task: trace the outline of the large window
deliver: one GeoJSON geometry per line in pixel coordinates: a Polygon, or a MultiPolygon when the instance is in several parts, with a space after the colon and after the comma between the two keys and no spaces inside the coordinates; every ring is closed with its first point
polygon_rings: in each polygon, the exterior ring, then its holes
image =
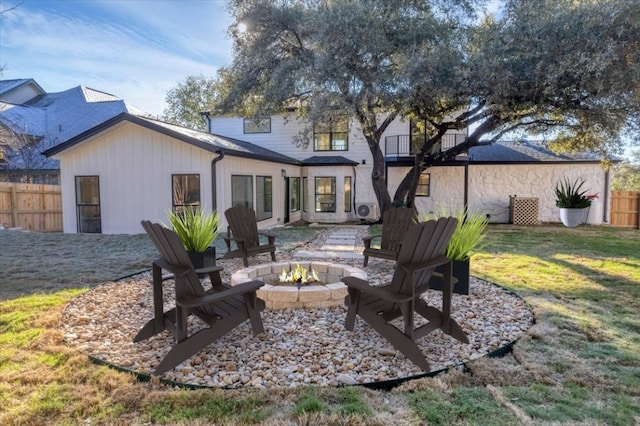
{"type": "Polygon", "coordinates": [[[272,205],[273,195],[272,197],[273,180],[271,176],[256,176],[256,216],[258,221],[268,219],[273,216],[272,205]]]}
{"type": "Polygon", "coordinates": [[[306,212],[308,211],[308,205],[307,207],[308,201],[307,202],[308,186],[308,178],[303,176],[302,181],[302,199],[303,211],[306,212]]]}
{"type": "Polygon", "coordinates": [[[315,212],[336,212],[336,177],[315,177],[315,212]]]}
{"type": "Polygon", "coordinates": [[[253,180],[252,176],[238,175],[232,175],[231,179],[232,187],[232,207],[240,207],[253,208],[253,180]]]}
{"type": "Polygon", "coordinates": [[[245,134],[267,133],[271,133],[271,117],[261,117],[259,118],[245,118],[243,124],[243,129],[245,134]]]}
{"type": "Polygon", "coordinates": [[[351,184],[352,180],[351,176],[346,176],[344,179],[344,196],[345,212],[351,212],[352,210],[351,193],[351,184]]]}
{"type": "Polygon", "coordinates": [[[321,124],[314,126],[314,151],[348,151],[348,124],[346,119],[335,119],[337,120],[332,120],[327,124],[321,124]]]}
{"type": "Polygon", "coordinates": [[[416,196],[430,196],[430,174],[425,172],[424,172],[420,175],[416,192],[416,196]]]}
{"type": "Polygon", "coordinates": [[[99,192],[99,176],[76,176],[75,179],[77,218],[77,231],[80,233],[101,233],[100,193],[99,192]]]}
{"type": "Polygon", "coordinates": [[[172,204],[174,212],[182,212],[187,207],[200,207],[200,176],[197,174],[174,174],[172,177],[172,204]]]}
{"type": "Polygon", "coordinates": [[[290,180],[290,211],[300,211],[300,177],[291,177],[290,180]]]}

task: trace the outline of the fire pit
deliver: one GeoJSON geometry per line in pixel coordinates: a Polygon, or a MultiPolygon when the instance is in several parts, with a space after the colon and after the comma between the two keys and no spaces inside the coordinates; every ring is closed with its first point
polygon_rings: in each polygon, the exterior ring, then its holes
{"type": "Polygon", "coordinates": [[[331,263],[330,262],[279,262],[248,267],[231,274],[231,285],[235,285],[252,280],[261,280],[266,284],[257,291],[259,297],[265,301],[267,309],[278,310],[284,309],[315,308],[324,308],[343,304],[348,288],[339,280],[347,275],[367,279],[366,273],[360,269],[351,266],[331,263]],[[280,282],[280,277],[302,269],[316,273],[318,281],[306,284],[302,283],[285,284],[280,282]]]}

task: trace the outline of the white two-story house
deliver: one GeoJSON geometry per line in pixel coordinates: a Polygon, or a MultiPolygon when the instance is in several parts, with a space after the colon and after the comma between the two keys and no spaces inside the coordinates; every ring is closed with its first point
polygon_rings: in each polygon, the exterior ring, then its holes
{"type": "MultiPolygon", "coordinates": [[[[141,219],[166,222],[166,211],[189,205],[197,205],[218,211],[221,217],[221,228],[226,229],[223,211],[230,207],[241,205],[255,209],[260,229],[300,221],[323,223],[341,223],[355,221],[376,221],[379,217],[376,198],[371,185],[372,155],[356,123],[348,120],[318,125],[308,130],[305,148],[292,143],[304,126],[291,111],[288,117],[276,116],[258,119],[205,115],[210,132],[201,132],[126,113],[121,114],[47,150],[45,154],[60,161],[63,207],[63,225],[66,232],[139,233],[141,219]]],[[[589,190],[599,194],[604,203],[589,221],[596,224],[606,220],[608,177],[596,158],[559,156],[534,143],[515,142],[473,148],[469,154],[454,162],[430,168],[421,175],[415,206],[424,214],[441,208],[454,209],[468,205],[470,209],[485,211],[493,222],[509,222],[510,195],[539,198],[539,220],[543,222],[559,221],[553,202],[553,189],[558,180],[565,177],[586,179],[589,190]]],[[[410,122],[397,119],[388,127],[380,142],[386,161],[385,177],[391,196],[412,163],[411,142],[421,136],[414,131],[410,122]]],[[[450,134],[445,139],[445,144],[461,143],[465,134],[450,134]]]]}

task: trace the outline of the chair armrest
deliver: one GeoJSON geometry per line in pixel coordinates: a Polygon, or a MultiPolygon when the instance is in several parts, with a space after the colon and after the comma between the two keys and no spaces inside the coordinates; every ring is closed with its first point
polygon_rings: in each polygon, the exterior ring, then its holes
{"type": "Polygon", "coordinates": [[[185,299],[176,301],[176,304],[185,308],[192,308],[208,304],[229,298],[237,295],[241,295],[255,291],[265,284],[261,281],[255,280],[249,282],[243,283],[232,287],[227,290],[222,291],[218,291],[212,294],[208,294],[201,297],[185,299]]]}
{"type": "Polygon", "coordinates": [[[220,266],[208,266],[210,267],[199,268],[201,269],[196,269],[196,272],[200,274],[210,273],[213,272],[221,272],[224,268],[220,266]]]}
{"type": "Polygon", "coordinates": [[[356,277],[345,277],[340,280],[345,283],[348,288],[358,290],[364,293],[375,295],[381,299],[399,303],[411,301],[413,297],[411,294],[395,293],[391,293],[378,287],[370,286],[367,281],[361,279],[356,277]]]}
{"type": "Polygon", "coordinates": [[[270,245],[274,245],[275,243],[276,236],[270,233],[265,232],[263,231],[259,231],[258,234],[264,236],[268,238],[268,244],[270,245]]]}
{"type": "Polygon", "coordinates": [[[432,268],[449,263],[451,261],[445,256],[443,255],[431,260],[426,262],[418,263],[420,264],[405,265],[399,266],[410,274],[417,272],[419,272],[424,269],[432,268]]]}
{"type": "Polygon", "coordinates": [[[175,277],[180,276],[189,272],[192,269],[188,267],[174,265],[169,263],[163,258],[158,259],[153,262],[163,269],[165,269],[172,273],[175,277]]]}
{"type": "Polygon", "coordinates": [[[372,240],[377,238],[381,238],[381,235],[371,235],[362,238],[365,248],[370,248],[372,240]]]}

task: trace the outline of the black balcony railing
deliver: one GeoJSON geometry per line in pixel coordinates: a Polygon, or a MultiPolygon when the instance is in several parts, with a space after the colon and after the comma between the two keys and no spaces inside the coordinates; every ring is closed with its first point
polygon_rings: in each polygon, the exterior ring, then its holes
{"type": "MultiPolygon", "coordinates": [[[[385,137],[385,158],[411,157],[415,155],[414,147],[415,143],[412,143],[411,135],[394,135],[385,137]]],[[[441,150],[445,151],[464,142],[466,135],[462,133],[457,133],[453,134],[445,134],[442,139],[441,150]]]]}

